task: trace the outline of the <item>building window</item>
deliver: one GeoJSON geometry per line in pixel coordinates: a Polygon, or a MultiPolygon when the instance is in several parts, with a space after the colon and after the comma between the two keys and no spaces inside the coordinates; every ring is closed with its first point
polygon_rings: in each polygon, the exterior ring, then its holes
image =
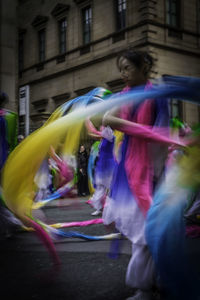
{"type": "Polygon", "coordinates": [[[66,51],[66,39],[67,23],[66,18],[63,19],[58,22],[59,30],[59,54],[64,54],[66,51]]]}
{"type": "Polygon", "coordinates": [[[197,24],[198,30],[197,28],[199,34],[200,32],[200,0],[198,0],[197,5],[197,24]]]}
{"type": "Polygon", "coordinates": [[[87,7],[82,10],[82,17],[83,33],[83,43],[84,45],[90,43],[91,41],[91,32],[92,16],[92,11],[90,6],[87,7]]]}
{"type": "Polygon", "coordinates": [[[125,28],[126,26],[126,0],[115,0],[116,2],[116,25],[117,31],[119,31],[125,28]]]}
{"type": "Polygon", "coordinates": [[[175,99],[171,99],[170,102],[170,118],[177,118],[181,119],[182,117],[182,105],[180,100],[175,99]]]}
{"type": "Polygon", "coordinates": [[[20,74],[24,68],[24,33],[19,33],[18,48],[18,68],[20,74]]]}
{"type": "Polygon", "coordinates": [[[38,35],[39,51],[39,61],[40,63],[45,61],[45,42],[46,34],[45,29],[42,29],[38,31],[38,35]]]}
{"type": "Polygon", "coordinates": [[[166,23],[171,26],[175,27],[179,27],[180,25],[180,1],[178,0],[166,0],[166,23]]]}

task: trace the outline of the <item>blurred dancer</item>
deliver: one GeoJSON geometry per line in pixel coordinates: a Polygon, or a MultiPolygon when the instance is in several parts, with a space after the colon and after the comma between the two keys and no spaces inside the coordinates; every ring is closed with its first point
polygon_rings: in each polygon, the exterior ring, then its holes
{"type": "MultiPolygon", "coordinates": [[[[146,242],[144,231],[146,216],[152,202],[153,187],[155,179],[155,175],[158,173],[156,167],[156,160],[159,159],[159,172],[163,171],[167,150],[167,146],[164,146],[163,151],[157,151],[153,160],[151,150],[156,147],[156,143],[152,148],[152,142],[159,142],[154,138],[153,131],[154,126],[162,126],[167,127],[169,122],[168,107],[167,101],[163,99],[148,99],[137,105],[132,104],[122,107],[122,109],[109,112],[104,116],[104,125],[109,125],[112,129],[116,129],[125,133],[122,148],[121,159],[117,168],[109,197],[107,198],[103,213],[104,224],[110,224],[114,222],[117,229],[131,240],[132,244],[132,256],[128,266],[126,278],[127,284],[138,290],[131,300],[147,300],[151,299],[152,293],[152,289],[155,284],[154,264],[146,242]],[[143,129],[144,125],[152,128],[152,134],[146,134],[143,129]]],[[[118,67],[126,86],[122,93],[128,92],[131,88],[139,87],[145,90],[151,89],[151,84],[148,79],[153,63],[153,59],[148,53],[140,51],[128,50],[119,56],[117,60],[118,67]]]]}
{"type": "Polygon", "coordinates": [[[198,240],[193,239],[200,236],[199,224],[200,202],[199,194],[200,188],[200,141],[199,134],[195,137],[191,137],[191,130],[187,127],[182,127],[180,133],[182,137],[186,138],[186,143],[188,147],[171,151],[170,155],[173,159],[168,163],[166,175],[155,193],[153,204],[150,209],[147,216],[146,231],[146,238],[155,263],[160,285],[166,299],[174,300],[199,299],[199,291],[200,275],[198,262],[199,258],[198,240]],[[185,134],[182,133],[185,129],[185,134]]]}
{"type": "Polygon", "coordinates": [[[95,191],[90,200],[91,204],[96,210],[91,214],[94,216],[101,215],[102,211],[107,194],[109,191],[113,175],[113,173],[116,163],[113,152],[114,148],[115,138],[112,130],[109,126],[105,127],[101,127],[100,131],[96,130],[89,118],[86,122],[86,126],[90,135],[94,138],[98,138],[102,140],[99,146],[99,152],[96,164],[94,176],[95,186],[95,191]]]}
{"type": "Polygon", "coordinates": [[[59,188],[61,187],[68,182],[72,180],[74,176],[73,172],[73,168],[68,164],[57,154],[56,154],[55,150],[51,145],[50,150],[50,154],[51,160],[52,158],[54,162],[57,167],[58,177],[57,188],[59,188]]]}
{"type": "MultiPolygon", "coordinates": [[[[1,179],[1,174],[4,165],[8,156],[17,144],[17,135],[16,137],[17,129],[17,117],[16,113],[4,109],[4,105],[8,100],[8,96],[5,92],[0,92],[0,181],[1,179]]],[[[1,181],[0,184],[0,238],[7,238],[11,237],[16,229],[21,226],[21,222],[8,210],[3,200],[1,186],[1,181]]]]}

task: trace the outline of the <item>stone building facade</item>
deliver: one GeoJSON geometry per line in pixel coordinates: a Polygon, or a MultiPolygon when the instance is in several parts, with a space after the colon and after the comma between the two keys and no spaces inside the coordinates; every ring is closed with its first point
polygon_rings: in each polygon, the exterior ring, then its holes
{"type": "Polygon", "coordinates": [[[11,109],[9,110],[17,111],[18,107],[17,102],[18,104],[18,99],[16,98],[17,78],[16,65],[17,33],[17,12],[16,10],[17,4],[15,0],[0,0],[0,91],[5,93],[8,95],[9,99],[5,106],[5,107],[11,109]]]}
{"type": "MultiPolygon", "coordinates": [[[[116,58],[119,52],[129,47],[150,51],[156,61],[151,74],[151,79],[166,75],[200,76],[200,0],[194,0],[106,0],[18,0],[18,57],[18,88],[29,85],[30,91],[30,123],[31,131],[42,125],[53,111],[62,103],[85,93],[95,87],[100,86],[107,88],[114,92],[119,91],[123,86],[116,64],[116,58]]],[[[196,105],[181,103],[172,99],[171,112],[172,116],[179,115],[181,119],[192,125],[200,120],[200,110],[196,105]]],[[[20,116],[20,122],[22,131],[24,124],[24,116],[20,116]]]]}

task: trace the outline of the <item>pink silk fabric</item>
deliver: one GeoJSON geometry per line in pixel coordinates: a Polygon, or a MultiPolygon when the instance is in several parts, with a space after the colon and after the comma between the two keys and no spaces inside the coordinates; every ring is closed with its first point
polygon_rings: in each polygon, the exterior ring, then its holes
{"type": "MultiPolygon", "coordinates": [[[[147,137],[151,137],[151,135],[145,135],[144,131],[143,131],[142,126],[139,128],[131,129],[132,133],[129,137],[126,155],[125,160],[125,168],[129,185],[130,188],[137,202],[139,207],[145,216],[150,207],[152,200],[153,175],[153,171],[151,158],[149,154],[148,144],[149,140],[147,137]],[[135,132],[137,131],[137,137],[133,135],[135,130],[135,132]]],[[[155,104],[155,100],[151,99],[150,100],[146,99],[140,106],[138,110],[134,114],[132,118],[131,115],[133,104],[122,107],[120,114],[121,118],[143,125],[152,126],[155,104]]],[[[147,83],[144,90],[150,89],[152,85],[149,81],[147,83]]],[[[126,87],[121,93],[127,92],[130,88],[126,87]]],[[[124,127],[121,131],[126,131],[124,127]]]]}

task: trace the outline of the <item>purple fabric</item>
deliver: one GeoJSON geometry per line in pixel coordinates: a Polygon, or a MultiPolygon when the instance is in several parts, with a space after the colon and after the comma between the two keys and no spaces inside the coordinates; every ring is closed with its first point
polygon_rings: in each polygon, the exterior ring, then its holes
{"type": "Polygon", "coordinates": [[[106,138],[102,138],[99,150],[99,154],[96,165],[95,172],[95,184],[97,185],[101,184],[109,188],[110,186],[114,168],[115,168],[116,162],[114,158],[113,152],[115,139],[113,135],[113,139],[112,142],[108,141],[106,138]]]}

